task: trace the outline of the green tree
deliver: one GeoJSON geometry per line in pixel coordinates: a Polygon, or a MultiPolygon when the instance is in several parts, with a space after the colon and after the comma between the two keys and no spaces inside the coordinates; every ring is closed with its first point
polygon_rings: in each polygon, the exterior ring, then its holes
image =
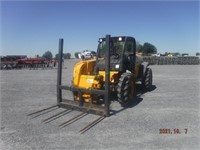
{"type": "Polygon", "coordinates": [[[65,53],[64,55],[64,59],[70,59],[71,58],[71,54],[69,53],[65,53]]]}
{"type": "Polygon", "coordinates": [[[60,59],[59,58],[59,54],[56,54],[54,58],[56,60],[60,59]]]}
{"type": "Polygon", "coordinates": [[[48,59],[48,60],[52,60],[53,56],[51,52],[50,51],[46,51],[43,55],[42,57],[48,59]]]}
{"type": "Polygon", "coordinates": [[[176,52],[175,51],[174,56],[180,56],[182,55],[178,52],[176,52]]]}
{"type": "Polygon", "coordinates": [[[144,44],[142,48],[143,55],[149,55],[157,53],[157,48],[153,45],[147,42],[145,43],[144,44]]]}
{"type": "Polygon", "coordinates": [[[171,52],[165,52],[164,56],[168,56],[170,53],[171,52]]]}
{"type": "Polygon", "coordinates": [[[79,52],[75,52],[75,55],[74,53],[75,58],[79,59],[79,56],[77,56],[81,53],[79,52]]]}
{"type": "Polygon", "coordinates": [[[187,53],[182,53],[181,57],[182,56],[189,56],[189,54],[187,53]]]}
{"type": "Polygon", "coordinates": [[[198,52],[197,51],[196,56],[200,56],[200,52],[198,52]]]}

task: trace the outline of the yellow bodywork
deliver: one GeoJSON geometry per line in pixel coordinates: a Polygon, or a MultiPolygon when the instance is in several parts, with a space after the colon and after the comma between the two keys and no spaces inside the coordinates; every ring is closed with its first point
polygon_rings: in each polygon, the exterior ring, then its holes
{"type": "MultiPolygon", "coordinates": [[[[100,71],[99,70],[98,75],[94,75],[94,71],[95,59],[91,59],[93,60],[85,60],[81,61],[76,64],[75,65],[73,75],[73,85],[82,88],[95,88],[99,89],[100,87],[99,82],[105,82],[105,71],[100,71]]],[[[116,71],[111,71],[110,74],[110,79],[111,83],[114,83],[118,81],[118,72],[116,71]]]]}
{"type": "MultiPolygon", "coordinates": [[[[88,89],[91,88],[98,89],[102,89],[103,87],[103,83],[105,83],[105,71],[98,71],[98,73],[96,76],[94,73],[96,59],[92,59],[90,60],[83,60],[75,64],[73,74],[73,85],[77,87],[88,89]]],[[[110,71],[110,82],[111,84],[118,83],[120,77],[118,71],[110,71]]],[[[81,96],[83,97],[85,102],[91,102],[92,97],[90,94],[86,93],[85,93],[81,96]]],[[[136,76],[137,77],[139,73],[139,65],[136,64],[135,69],[135,73],[134,73],[136,76]]],[[[79,96],[78,95],[74,98],[77,100],[79,100],[79,96]]]]}
{"type": "MultiPolygon", "coordinates": [[[[101,83],[105,83],[105,71],[99,71],[97,75],[94,74],[94,68],[96,60],[94,59],[90,59],[92,60],[85,60],[81,61],[76,64],[75,64],[74,68],[73,77],[73,85],[77,87],[88,89],[91,88],[98,89],[102,89],[103,84],[101,83]]],[[[118,81],[118,72],[116,71],[111,71],[110,74],[110,82],[113,83],[117,83],[118,81]]],[[[82,95],[85,101],[86,102],[90,102],[91,96],[91,95],[86,93],[82,95]]],[[[77,96],[77,100],[79,99],[77,96]]]]}
{"type": "Polygon", "coordinates": [[[92,74],[94,70],[95,60],[96,59],[91,59],[93,60],[87,60],[81,61],[75,64],[73,74],[73,85],[78,87],[82,87],[86,88],[91,87],[91,84],[83,84],[83,80],[85,80],[85,81],[90,78],[93,79],[95,78],[91,76],[93,75],[92,74]],[[86,86],[88,87],[85,87],[86,86]]]}

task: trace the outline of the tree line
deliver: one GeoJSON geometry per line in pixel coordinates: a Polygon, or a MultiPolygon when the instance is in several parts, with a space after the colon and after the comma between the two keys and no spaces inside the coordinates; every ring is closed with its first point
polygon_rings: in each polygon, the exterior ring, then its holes
{"type": "Polygon", "coordinates": [[[157,49],[156,46],[153,45],[153,44],[146,42],[142,45],[143,44],[140,44],[137,40],[136,45],[136,50],[137,52],[142,54],[142,55],[146,56],[150,55],[155,54],[157,53],[157,49]]]}
{"type": "MultiPolygon", "coordinates": [[[[142,53],[144,55],[148,55],[155,54],[157,53],[157,49],[153,44],[147,43],[147,42],[142,45],[138,42],[136,44],[136,50],[138,53],[142,53]]],[[[51,60],[53,59],[58,60],[58,54],[54,55],[56,56],[54,58],[52,54],[50,51],[46,51],[42,56],[44,58],[49,59],[47,60],[51,60]]],[[[63,55],[64,59],[71,59],[71,53],[64,53],[63,55]]],[[[75,58],[79,58],[79,56],[78,55],[82,52],[75,52],[74,54],[75,58]]]]}
{"type": "MultiPolygon", "coordinates": [[[[146,42],[142,45],[143,44],[140,44],[137,40],[136,45],[136,52],[142,54],[144,56],[151,56],[153,54],[157,54],[157,50],[156,46],[153,45],[153,44],[146,42]]],[[[51,52],[51,51],[46,51],[42,56],[42,57],[47,59],[50,60],[55,59],[53,60],[58,60],[58,54],[54,55],[56,56],[54,58],[52,53],[51,52]]],[[[174,56],[183,56],[183,54],[186,55],[186,53],[183,53],[182,55],[178,52],[175,53],[165,52],[166,53],[162,55],[167,56],[171,54],[174,56]]],[[[71,53],[64,53],[63,56],[64,59],[71,59],[71,53]]],[[[81,52],[75,52],[74,55],[74,57],[78,59],[79,58],[79,54],[81,54],[81,52]]],[[[198,52],[197,51],[196,56],[200,56],[200,53],[198,52]]]]}
{"type": "MultiPolygon", "coordinates": [[[[46,51],[42,56],[42,57],[47,59],[48,60],[52,60],[52,59],[56,60],[60,59],[58,58],[59,56],[59,54],[56,54],[54,58],[53,55],[51,52],[52,51],[46,51]]],[[[64,59],[71,59],[71,53],[64,53],[63,56],[64,59]]],[[[75,52],[74,56],[76,56],[74,57],[78,59],[80,57],[78,55],[82,53],[80,52],[75,52]]],[[[37,57],[39,57],[38,55],[37,57]]]]}
{"type": "MultiPolygon", "coordinates": [[[[51,52],[52,51],[46,51],[42,56],[42,57],[47,59],[48,60],[52,60],[52,59],[56,60],[60,59],[57,57],[59,57],[57,53],[54,58],[53,55],[51,52]]],[[[71,53],[64,53],[63,56],[64,59],[71,59],[71,53]]]]}

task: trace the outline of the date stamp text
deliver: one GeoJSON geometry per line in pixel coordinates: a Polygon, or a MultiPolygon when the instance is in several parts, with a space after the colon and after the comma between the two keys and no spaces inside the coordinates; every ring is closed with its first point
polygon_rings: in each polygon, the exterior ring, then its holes
{"type": "Polygon", "coordinates": [[[159,134],[188,134],[188,128],[181,129],[177,128],[173,129],[167,128],[160,128],[159,130],[159,134]]]}

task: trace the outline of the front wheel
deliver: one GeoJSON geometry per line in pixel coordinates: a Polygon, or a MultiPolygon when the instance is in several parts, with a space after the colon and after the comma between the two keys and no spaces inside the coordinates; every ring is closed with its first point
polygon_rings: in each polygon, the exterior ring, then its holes
{"type": "Polygon", "coordinates": [[[134,96],[135,87],[134,86],[135,82],[134,77],[132,73],[123,73],[120,78],[119,81],[117,91],[117,95],[119,103],[123,106],[127,105],[133,98],[134,96]]]}

